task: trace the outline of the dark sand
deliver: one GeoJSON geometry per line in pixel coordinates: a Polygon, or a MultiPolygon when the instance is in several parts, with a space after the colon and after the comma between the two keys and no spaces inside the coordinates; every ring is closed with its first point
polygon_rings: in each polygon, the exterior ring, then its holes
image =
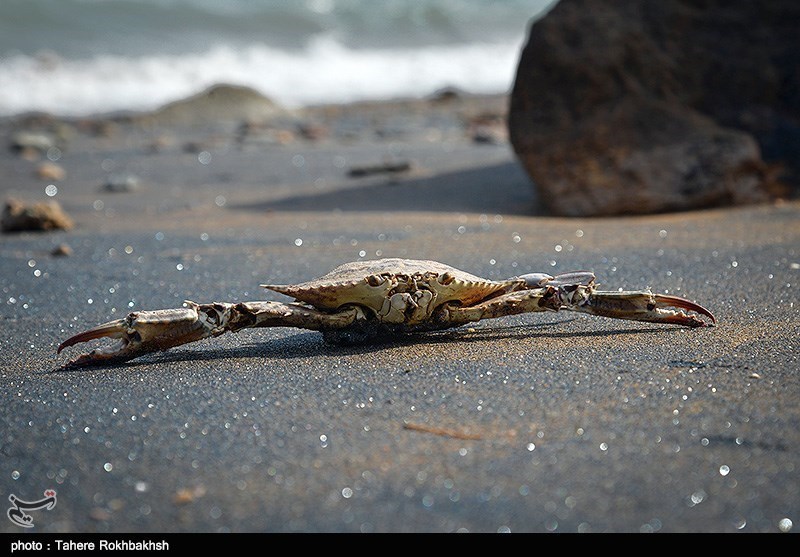
{"type": "MultiPolygon", "coordinates": [[[[36,499],[47,487],[58,490],[58,504],[52,511],[33,511],[37,532],[277,531],[332,532],[497,532],[761,532],[796,531],[800,520],[800,406],[798,288],[800,281],[800,203],[644,217],[594,220],[547,218],[506,142],[476,143],[470,138],[461,104],[428,106],[420,103],[321,109],[301,117],[328,132],[321,140],[271,141],[269,133],[237,144],[235,126],[192,131],[179,128],[145,129],[116,122],[95,136],[74,123],[59,163],[68,175],[60,182],[38,179],[35,162],[3,150],[0,158],[2,196],[43,201],[49,182],[59,187],[55,197],[77,223],[69,232],[0,235],[2,418],[0,496],[36,499]],[[392,343],[360,347],[328,347],[316,333],[290,329],[243,331],[141,358],[121,366],[80,371],[57,371],[78,349],[56,356],[56,345],[77,331],[139,309],[179,307],[182,301],[280,299],[257,284],[300,282],[358,257],[432,258],[493,279],[535,271],[594,270],[605,288],[645,289],[687,296],[712,309],[719,326],[694,330],[570,314],[540,314],[508,318],[392,343]],[[406,161],[414,165],[409,174],[348,178],[351,168],[406,161]],[[131,172],[140,178],[141,188],[123,194],[101,190],[109,174],[131,172]],[[68,258],[49,255],[62,242],[74,251],[68,258]]],[[[503,112],[504,99],[491,99],[471,112],[503,112]]],[[[19,122],[0,124],[4,145],[19,122]]],[[[0,532],[22,531],[3,519],[0,532]]]]}

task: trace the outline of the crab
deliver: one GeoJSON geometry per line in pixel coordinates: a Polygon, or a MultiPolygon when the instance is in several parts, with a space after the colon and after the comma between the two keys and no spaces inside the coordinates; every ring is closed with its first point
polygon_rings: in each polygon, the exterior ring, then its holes
{"type": "Polygon", "coordinates": [[[132,312],[124,318],[103,324],[71,337],[58,346],[58,354],[67,347],[105,337],[119,340],[112,345],[99,347],[67,363],[68,368],[122,363],[142,355],[252,327],[293,327],[321,331],[326,341],[338,344],[352,344],[414,332],[449,329],[481,320],[531,312],[567,310],[620,319],[680,325],[693,328],[713,325],[717,321],[709,310],[687,299],[644,291],[600,291],[596,289],[594,273],[584,271],[570,272],[553,276],[543,273],[531,273],[499,281],[485,279],[435,261],[399,259],[382,259],[344,264],[317,279],[294,285],[260,285],[265,288],[294,298],[293,302],[266,301],[197,303],[187,300],[182,308],[132,312]]]}

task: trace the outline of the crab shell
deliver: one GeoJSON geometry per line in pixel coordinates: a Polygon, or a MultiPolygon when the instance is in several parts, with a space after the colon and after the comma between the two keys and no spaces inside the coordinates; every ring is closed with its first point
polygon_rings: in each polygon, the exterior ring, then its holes
{"type": "Polygon", "coordinates": [[[469,306],[481,301],[519,288],[525,281],[518,278],[499,282],[487,280],[438,262],[401,259],[384,259],[377,261],[358,261],[339,266],[328,273],[314,280],[294,285],[264,285],[260,286],[292,297],[319,309],[335,310],[343,306],[353,305],[369,309],[379,321],[387,323],[403,323],[411,325],[427,320],[435,309],[448,302],[463,306],[469,306]]]}

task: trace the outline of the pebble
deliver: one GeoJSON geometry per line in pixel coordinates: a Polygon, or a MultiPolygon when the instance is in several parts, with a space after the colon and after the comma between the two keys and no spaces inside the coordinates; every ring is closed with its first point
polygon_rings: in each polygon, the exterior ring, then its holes
{"type": "Polygon", "coordinates": [[[187,488],[180,488],[175,494],[173,498],[173,502],[178,505],[188,504],[201,497],[205,495],[206,489],[202,486],[198,486],[191,489],[187,488]]]}
{"type": "Polygon", "coordinates": [[[12,136],[11,141],[11,146],[12,150],[23,153],[33,150],[45,153],[51,148],[56,146],[56,138],[51,134],[41,132],[23,131],[19,131],[12,136]]]}
{"type": "Polygon", "coordinates": [[[62,243],[55,247],[51,252],[51,256],[57,257],[61,257],[70,256],[73,254],[73,250],[67,243],[62,243]]]}
{"type": "Polygon", "coordinates": [[[66,171],[58,164],[51,162],[43,162],[36,169],[37,178],[58,181],[63,180],[66,176],[66,171]]]}
{"type": "Polygon", "coordinates": [[[103,186],[103,190],[117,193],[137,191],[141,186],[141,181],[137,175],[126,173],[121,174],[114,174],[110,175],[103,186]]]}

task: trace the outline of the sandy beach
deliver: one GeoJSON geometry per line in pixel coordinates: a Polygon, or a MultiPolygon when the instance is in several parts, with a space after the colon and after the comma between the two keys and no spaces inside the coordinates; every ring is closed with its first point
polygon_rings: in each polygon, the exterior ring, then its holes
{"type": "MultiPolygon", "coordinates": [[[[0,120],[0,189],[4,198],[58,202],[76,225],[69,231],[0,234],[0,369],[3,395],[0,483],[4,495],[34,498],[50,487],[58,492],[58,505],[34,515],[37,532],[796,532],[800,505],[798,286],[800,275],[800,202],[626,218],[574,219],[548,217],[505,136],[506,96],[441,96],[418,100],[324,106],[292,111],[277,108],[269,118],[203,118],[198,104],[169,114],[70,119],[41,116],[0,120]],[[59,371],[82,347],[55,354],[58,344],[76,332],[136,310],[179,307],[186,298],[200,302],[283,299],[258,285],[302,282],[347,261],[382,257],[434,259],[494,280],[536,271],[593,270],[604,289],[651,290],[694,299],[715,313],[719,326],[693,330],[561,313],[518,316],[377,345],[342,347],[326,345],[319,334],[292,329],[266,329],[229,334],[106,368],[59,371]],[[7,147],[21,130],[44,134],[54,142],[44,150],[13,151],[7,147]],[[41,176],[44,161],[59,165],[63,177],[41,176]]],[[[20,531],[6,519],[0,532],[20,531]]]]}

